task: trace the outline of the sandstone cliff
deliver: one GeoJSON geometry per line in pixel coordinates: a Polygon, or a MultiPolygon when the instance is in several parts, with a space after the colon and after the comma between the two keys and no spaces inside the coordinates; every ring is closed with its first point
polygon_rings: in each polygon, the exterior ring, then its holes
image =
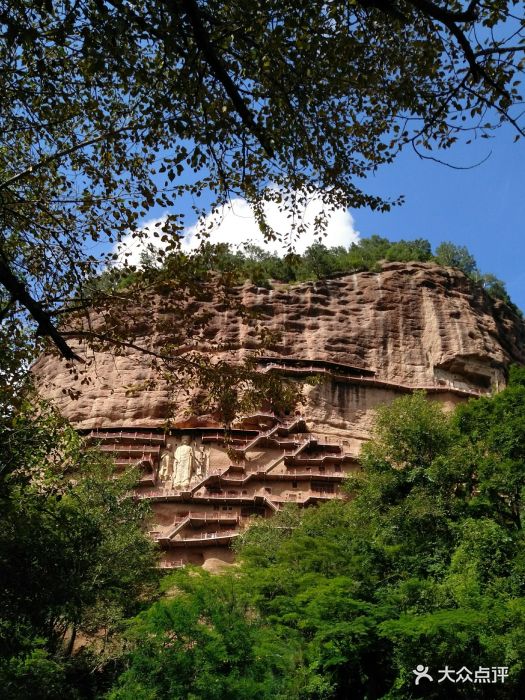
{"type": "MultiPolygon", "coordinates": [[[[492,300],[459,271],[425,263],[386,263],[380,272],[363,272],[318,282],[285,285],[277,283],[269,290],[247,284],[235,290],[235,299],[257,314],[262,328],[280,332],[282,338],[261,360],[261,371],[280,369],[300,378],[302,371],[315,366],[331,380],[323,386],[307,388],[311,419],[333,431],[351,428],[361,437],[367,431],[369,420],[362,417],[370,408],[402,390],[421,387],[446,395],[454,402],[454,396],[482,393],[503,386],[506,367],[513,362],[525,362],[525,324],[502,302],[492,300]]],[[[41,390],[78,428],[115,427],[162,427],[172,398],[163,382],[155,382],[149,360],[136,351],[128,350],[117,358],[103,351],[93,355],[75,380],[60,358],[44,355],[35,365],[34,372],[41,390]]],[[[202,332],[194,337],[194,347],[211,356],[236,360],[251,352],[257,343],[255,330],[235,310],[212,301],[199,304],[208,321],[202,332]]],[[[170,298],[155,298],[142,314],[142,326],[137,344],[153,349],[170,341],[170,328],[174,336],[181,319],[170,312],[170,298]]],[[[175,413],[175,426],[188,425],[188,395],[181,391],[175,413]]]]}
{"type": "Polygon", "coordinates": [[[196,389],[185,379],[175,391],[159,378],[150,364],[151,357],[128,347],[120,356],[103,352],[85,353],[87,363],[73,372],[55,356],[43,356],[33,368],[43,395],[53,399],[64,414],[86,433],[86,440],[111,455],[117,468],[138,465],[143,472],[136,495],[151,502],[154,529],[150,533],[162,549],[162,567],[173,568],[192,563],[214,569],[234,559],[230,545],[255,516],[269,517],[287,503],[307,506],[340,497],[345,476],[359,471],[358,451],[370,434],[375,408],[412,389],[425,388],[429,396],[447,406],[503,387],[509,363],[525,361],[523,321],[502,303],[493,301],[461,273],[428,264],[386,264],[379,273],[365,272],[320,282],[261,289],[248,284],[233,290],[227,303],[214,286],[206,289],[203,298],[146,297],[131,308],[124,306],[108,319],[101,310],[91,315],[93,329],[134,327],[134,344],[152,352],[171,343],[173,354],[196,350],[211,364],[222,358],[235,363],[256,349],[260,338],[249,318],[253,313],[263,330],[279,332],[280,338],[258,355],[258,371],[281,373],[298,381],[306,400],[298,412],[286,417],[261,410],[241,418],[227,431],[210,415],[196,415],[189,410],[196,389]],[[315,385],[304,381],[315,372],[321,378],[315,385]],[[163,429],[167,416],[172,417],[171,430],[163,429]],[[239,305],[249,313],[241,315],[239,305]]]}

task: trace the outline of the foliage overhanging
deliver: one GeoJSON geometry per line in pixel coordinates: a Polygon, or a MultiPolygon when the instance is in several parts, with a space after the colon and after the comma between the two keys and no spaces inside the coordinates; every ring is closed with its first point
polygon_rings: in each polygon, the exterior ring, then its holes
{"type": "MultiPolygon", "coordinates": [[[[205,191],[217,205],[233,194],[247,198],[268,238],[274,235],[263,218],[265,199],[295,211],[317,190],[328,208],[368,206],[385,209],[392,204],[365,190],[364,177],[391,161],[406,144],[421,151],[450,148],[457,138],[487,137],[505,120],[521,137],[519,75],[523,66],[523,7],[519,0],[451,1],[438,4],[428,0],[401,0],[220,2],[161,0],[140,6],[123,0],[6,1],[0,14],[0,67],[2,75],[0,170],[0,283],[4,289],[1,316],[13,333],[23,312],[41,336],[50,337],[64,357],[74,360],[74,353],[57,327],[56,316],[98,268],[107,246],[131,230],[140,236],[139,223],[154,206],[171,212],[158,234],[173,248],[178,247],[183,224],[177,200],[188,195],[195,201],[205,191]]],[[[321,216],[316,223],[321,231],[326,220],[321,216]]],[[[302,234],[299,222],[291,237],[302,234]]]]}

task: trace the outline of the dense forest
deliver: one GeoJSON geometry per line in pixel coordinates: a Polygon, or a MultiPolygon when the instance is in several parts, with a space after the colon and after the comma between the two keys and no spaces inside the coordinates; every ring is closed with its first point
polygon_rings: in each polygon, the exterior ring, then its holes
{"type": "Polygon", "coordinates": [[[246,533],[238,548],[240,567],[217,578],[201,572],[183,572],[163,584],[177,594],[161,599],[131,622],[126,634],[131,646],[124,660],[124,669],[109,697],[113,700],[128,698],[415,698],[517,698],[525,680],[523,622],[525,611],[525,565],[522,523],[525,434],[525,370],[513,370],[509,387],[499,395],[468,402],[449,416],[419,392],[378,410],[374,439],[362,450],[362,474],[347,481],[348,500],[301,511],[290,508],[271,520],[258,522],[246,533]],[[464,667],[473,674],[480,668],[508,668],[508,679],[488,685],[456,681],[455,674],[464,667]],[[413,669],[421,664],[429,668],[435,682],[415,689],[413,669]],[[452,682],[436,683],[438,669],[452,668],[452,682]]]}
{"type": "Polygon", "coordinates": [[[361,452],[362,471],[346,481],[347,499],[304,510],[289,507],[270,520],[255,520],[237,546],[238,565],[217,576],[190,567],[159,580],[153,547],[143,532],[148,514],[129,496],[134,474],[107,480],[111,467],[96,451],[85,451],[77,434],[47,407],[25,404],[13,412],[3,406],[0,559],[0,679],[3,697],[12,700],[69,698],[118,700],[191,699],[303,699],[516,698],[525,681],[525,557],[523,523],[525,436],[525,369],[512,368],[508,387],[498,395],[472,400],[448,414],[419,391],[378,410],[373,438],[361,452]],[[414,687],[414,669],[422,664],[433,678],[414,687]],[[448,667],[452,679],[437,683],[439,671],[448,667]],[[474,673],[486,673],[488,680],[474,683],[474,673]]]}

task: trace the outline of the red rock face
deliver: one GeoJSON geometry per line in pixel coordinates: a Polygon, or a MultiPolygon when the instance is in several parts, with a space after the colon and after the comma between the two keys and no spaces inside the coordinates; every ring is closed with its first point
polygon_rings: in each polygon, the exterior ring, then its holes
{"type": "MultiPolygon", "coordinates": [[[[458,271],[420,263],[402,264],[385,264],[380,273],[364,272],[320,282],[311,282],[290,286],[278,285],[268,290],[246,285],[236,291],[237,299],[249,309],[258,313],[261,327],[281,333],[280,344],[264,355],[285,360],[290,367],[302,360],[333,364],[331,371],[337,373],[338,364],[365,370],[377,380],[411,388],[430,387],[483,391],[504,384],[505,369],[510,362],[525,362],[525,332],[523,322],[501,302],[492,300],[458,271]]],[[[53,356],[44,356],[35,364],[34,371],[43,394],[54,401],[63,413],[78,427],[161,427],[166,419],[170,397],[166,386],[156,381],[147,359],[134,350],[117,357],[104,353],[95,354],[77,380],[73,380],[63,361],[53,356]],[[64,391],[78,393],[78,400],[72,400],[64,391]],[[87,375],[89,384],[80,384],[87,375]]],[[[256,332],[233,310],[208,303],[201,304],[210,318],[205,330],[193,339],[193,347],[216,357],[235,359],[248,355],[257,343],[256,332]],[[230,346],[229,352],[214,348],[230,346]]],[[[170,299],[157,299],[144,314],[144,333],[136,342],[152,349],[170,341],[170,327],[175,332],[181,321],[169,316],[170,299]]],[[[186,425],[188,400],[181,392],[178,422],[186,425]]]]}
{"type": "MultiPolygon", "coordinates": [[[[191,416],[188,411],[193,391],[183,379],[176,395],[155,374],[147,357],[132,349],[117,357],[103,352],[92,354],[75,380],[63,361],[53,356],[42,356],[33,368],[40,389],[78,429],[94,431],[91,437],[115,455],[117,464],[142,463],[145,471],[140,494],[152,501],[157,521],[154,534],[164,549],[166,567],[190,561],[203,562],[231,561],[228,544],[253,514],[269,515],[288,501],[307,504],[336,497],[344,474],[359,468],[357,458],[361,443],[368,438],[376,407],[418,387],[446,405],[503,388],[509,363],[525,363],[525,327],[520,318],[501,302],[492,300],[458,271],[424,263],[385,264],[380,272],[364,272],[319,282],[290,285],[275,284],[271,291],[246,284],[233,292],[234,299],[256,314],[261,328],[280,333],[280,340],[259,358],[260,372],[280,372],[300,382],[316,371],[325,380],[314,386],[303,384],[305,399],[301,416],[284,420],[261,414],[237,422],[232,444],[226,445],[222,428],[208,416],[191,416]],[[184,434],[204,465],[183,490],[173,488],[173,456],[184,434]],[[163,426],[175,402],[171,432],[164,434],[163,426]],[[163,454],[168,473],[158,477],[163,454]]],[[[220,358],[235,362],[253,352],[259,340],[256,331],[236,310],[213,299],[203,302],[188,301],[189,314],[206,316],[208,321],[178,352],[189,349],[208,354],[211,362],[220,358]]],[[[171,299],[155,297],[147,308],[139,309],[140,332],[135,344],[152,350],[179,338],[180,314],[173,313],[171,299]]]]}

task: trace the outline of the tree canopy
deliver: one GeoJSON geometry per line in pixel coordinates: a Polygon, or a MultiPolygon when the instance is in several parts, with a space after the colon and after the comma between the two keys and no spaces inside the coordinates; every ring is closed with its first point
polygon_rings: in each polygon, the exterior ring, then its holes
{"type": "Polygon", "coordinates": [[[45,404],[24,404],[12,416],[0,415],[0,432],[2,447],[0,458],[0,506],[2,517],[0,532],[0,681],[3,697],[9,700],[75,698],[94,697],[103,687],[107,668],[113,670],[121,648],[115,641],[115,633],[124,618],[134,614],[156,594],[158,577],[154,545],[143,529],[148,515],[147,506],[136,502],[132,494],[138,475],[131,472],[116,477],[108,460],[95,450],[86,450],[82,440],[70,426],[45,404]]]}
{"type": "Polygon", "coordinates": [[[303,254],[279,255],[252,244],[247,244],[235,248],[225,243],[214,244],[206,241],[198,250],[190,253],[167,254],[160,265],[152,252],[143,252],[141,267],[135,270],[113,267],[94,277],[88,284],[93,291],[123,291],[128,288],[139,289],[145,285],[168,283],[182,266],[186,268],[194,281],[199,280],[203,282],[210,279],[210,273],[217,273],[230,285],[241,284],[248,280],[259,286],[269,287],[273,281],[282,282],[295,282],[324,279],[332,276],[369,270],[378,271],[382,262],[432,262],[460,270],[495,299],[501,299],[518,313],[522,313],[511,300],[504,282],[491,274],[481,272],[474,257],[465,246],[459,246],[451,242],[442,242],[433,253],[430,242],[425,239],[391,241],[376,234],[353,243],[349,247],[339,246],[329,248],[321,242],[312,243],[303,254]]]}
{"type": "Polygon", "coordinates": [[[284,697],[308,700],[444,698],[490,698],[509,700],[519,696],[525,678],[523,624],[525,608],[523,513],[525,487],[523,430],[525,405],[524,369],[514,369],[506,390],[494,396],[470,401],[450,415],[420,392],[378,409],[375,433],[361,453],[362,472],[348,478],[348,501],[335,501],[303,511],[292,505],[269,520],[259,519],[245,533],[236,549],[241,565],[227,573],[212,577],[192,571],[179,573],[165,584],[175,592],[131,623],[127,635],[130,645],[123,672],[109,695],[112,699],[132,697],[229,698],[236,687],[237,697],[284,697]],[[434,682],[415,687],[414,669],[421,664],[429,669],[434,682]],[[480,668],[488,670],[490,686],[473,680],[480,668]],[[235,641],[249,638],[250,650],[241,657],[235,641]],[[493,669],[504,668],[509,677],[496,681],[493,669]],[[452,681],[444,681],[439,671],[449,667],[452,681]],[[239,691],[240,666],[246,682],[239,691]]]}
{"type": "MultiPolygon", "coordinates": [[[[3,288],[1,316],[12,334],[23,312],[40,335],[50,337],[65,358],[74,357],[56,319],[74,298],[76,307],[90,305],[84,281],[96,271],[110,244],[131,230],[140,235],[139,222],[155,205],[171,212],[158,232],[172,248],[178,245],[183,224],[178,200],[190,195],[199,214],[198,196],[208,192],[213,206],[234,194],[247,198],[268,237],[275,235],[264,222],[263,200],[270,200],[295,211],[316,191],[329,207],[369,206],[384,209],[393,204],[366,190],[364,178],[409,144],[423,153],[428,149],[450,147],[460,137],[488,136],[505,120],[521,135],[519,78],[523,57],[523,8],[517,0],[499,0],[435,3],[428,0],[358,0],[354,2],[207,2],[195,0],[161,0],[141,6],[122,0],[62,0],[37,3],[20,0],[7,0],[0,16],[0,67],[2,75],[0,170],[0,282],[3,288]]],[[[294,234],[301,235],[301,223],[296,224],[294,234]]]]}

